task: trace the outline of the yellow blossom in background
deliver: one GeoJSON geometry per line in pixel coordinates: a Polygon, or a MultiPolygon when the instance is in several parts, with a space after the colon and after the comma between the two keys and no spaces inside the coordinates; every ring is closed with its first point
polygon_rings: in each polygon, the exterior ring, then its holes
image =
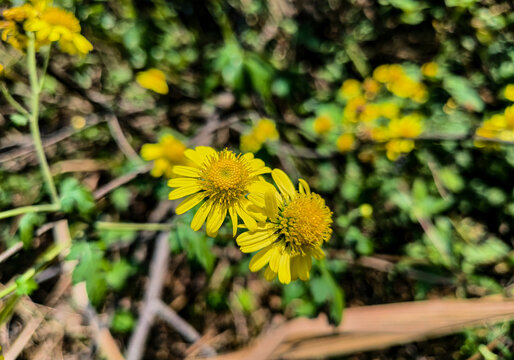
{"type": "Polygon", "coordinates": [[[388,90],[398,97],[409,98],[419,103],[424,103],[428,98],[428,93],[424,84],[413,79],[406,74],[401,65],[397,64],[392,64],[390,65],[381,65],[374,70],[373,75],[373,79],[381,83],[385,84],[388,90]]]}
{"type": "Polygon", "coordinates": [[[340,92],[343,98],[347,99],[351,99],[362,95],[361,90],[361,85],[359,81],[354,79],[348,79],[343,82],[343,83],[341,87],[340,92]]]}
{"type": "Polygon", "coordinates": [[[1,12],[6,21],[0,21],[0,28],[2,31],[1,39],[20,51],[26,48],[28,39],[23,30],[23,25],[25,21],[37,15],[37,10],[31,4],[24,4],[24,5],[7,9],[1,12]]]}
{"type": "Polygon", "coordinates": [[[381,116],[380,106],[376,104],[370,103],[369,103],[364,106],[360,112],[359,116],[359,120],[365,122],[370,122],[375,120],[381,116]]]}
{"type": "Polygon", "coordinates": [[[510,101],[514,101],[514,84],[509,84],[505,87],[504,91],[504,95],[506,99],[510,101]]]}
{"type": "Polygon", "coordinates": [[[271,120],[266,118],[260,119],[252,130],[258,140],[262,142],[265,142],[269,140],[272,141],[278,140],[279,134],[276,128],[275,122],[271,120]]]}
{"type": "Polygon", "coordinates": [[[144,144],[141,149],[141,155],[144,160],[149,161],[154,161],[153,168],[151,171],[151,175],[155,177],[165,176],[170,179],[173,175],[173,167],[176,165],[186,165],[188,161],[184,154],[186,147],[181,141],[177,139],[171,134],[167,134],[162,137],[157,144],[144,144]]]}
{"type": "Polygon", "coordinates": [[[378,104],[380,113],[380,115],[388,119],[392,119],[397,118],[400,112],[400,108],[397,104],[389,102],[385,102],[385,103],[378,104]]]}
{"type": "Polygon", "coordinates": [[[366,218],[370,218],[372,216],[373,212],[373,207],[369,204],[366,203],[359,206],[359,211],[362,217],[366,218]]]}
{"type": "MultiPolygon", "coordinates": [[[[513,136],[507,134],[510,132],[511,134],[513,129],[507,130],[507,120],[504,114],[495,114],[488,119],[484,120],[480,127],[476,130],[475,135],[482,138],[489,139],[498,139],[507,140],[513,136]]],[[[496,149],[496,150],[500,149],[500,144],[495,143],[487,141],[481,141],[479,138],[474,141],[474,146],[481,148],[496,149]]]]}
{"type": "Polygon", "coordinates": [[[323,135],[329,132],[333,129],[334,125],[331,119],[328,115],[324,114],[323,114],[319,116],[314,120],[314,122],[313,127],[315,132],[319,135],[323,135]]]}
{"type": "Polygon", "coordinates": [[[244,152],[256,152],[260,150],[265,142],[270,141],[275,141],[279,139],[279,134],[276,128],[275,122],[271,120],[266,118],[261,118],[255,125],[248,134],[242,135],[240,139],[240,149],[244,152]]]}
{"type": "Polygon", "coordinates": [[[421,70],[422,74],[426,77],[430,77],[431,78],[437,76],[438,71],[438,67],[437,63],[433,62],[429,62],[422,65],[421,70]]]}
{"type": "Polygon", "coordinates": [[[371,129],[371,139],[377,142],[383,142],[387,141],[390,137],[390,132],[388,128],[384,126],[378,126],[371,129]]]}
{"type": "Polygon", "coordinates": [[[92,45],[85,37],[80,34],[81,29],[79,21],[72,13],[56,7],[48,7],[42,11],[39,15],[28,20],[24,25],[25,30],[34,32],[39,46],[51,42],[58,42],[60,49],[65,52],[71,55],[85,55],[93,49],[92,45]]]}
{"type": "Polygon", "coordinates": [[[4,67],[1,63],[0,66],[0,75],[3,73],[4,67]]]}
{"type": "Polygon", "coordinates": [[[379,65],[373,72],[373,79],[380,83],[385,83],[389,81],[390,79],[389,65],[379,65]]]}
{"type": "Polygon", "coordinates": [[[332,232],[332,213],[320,196],[310,191],[310,187],[305,180],[300,179],[298,192],[288,176],[281,170],[276,169],[271,172],[278,189],[270,185],[263,188],[263,192],[252,197],[254,204],[263,209],[268,220],[264,223],[260,223],[257,227],[239,235],[236,240],[242,252],[247,253],[257,252],[253,257],[249,265],[250,271],[255,272],[268,265],[264,274],[265,278],[270,281],[277,277],[281,283],[287,284],[299,278],[304,281],[309,280],[312,263],[312,257],[319,260],[325,256],[321,248],[322,244],[330,239],[332,232]]]}
{"type": "Polygon", "coordinates": [[[358,122],[360,119],[360,115],[364,110],[367,104],[366,100],[363,96],[359,96],[348,100],[348,101],[343,111],[343,122],[358,122]]]}
{"type": "Polygon", "coordinates": [[[343,153],[348,152],[352,150],[355,144],[355,138],[353,134],[349,133],[346,133],[339,136],[336,142],[337,149],[341,152],[343,153]]]}
{"type": "Polygon", "coordinates": [[[365,93],[365,95],[366,99],[370,100],[374,99],[378,92],[379,92],[381,85],[376,81],[372,78],[366,78],[363,82],[362,87],[365,93]]]}
{"type": "Polygon", "coordinates": [[[212,237],[216,236],[228,213],[232,219],[233,233],[235,237],[238,226],[238,217],[242,219],[246,227],[252,231],[258,229],[256,220],[265,221],[261,212],[252,210],[251,204],[247,197],[252,191],[261,191],[268,184],[260,180],[260,175],[271,172],[262,160],[254,158],[253,153],[237,154],[229,150],[217,151],[210,147],[200,146],[193,149],[187,149],[184,154],[192,162],[191,166],[174,165],[173,172],[179,177],[169,180],[168,186],[175,189],[170,192],[169,199],[173,200],[186,197],[176,208],[176,214],[182,214],[190,210],[198,204],[203,203],[196,212],[191,223],[191,228],[196,231],[200,229],[206,221],[206,234],[212,237]]]}
{"type": "Polygon", "coordinates": [[[511,105],[504,110],[505,124],[508,129],[513,130],[514,128],[514,105],[511,105]]]}
{"type": "Polygon", "coordinates": [[[240,141],[240,148],[242,152],[250,152],[254,153],[260,150],[262,146],[262,142],[258,139],[256,137],[253,133],[249,133],[251,134],[246,134],[241,136],[240,141]]]}
{"type": "Polygon", "coordinates": [[[458,107],[458,105],[453,98],[449,98],[443,107],[443,111],[447,114],[452,114],[458,107]]]}
{"type": "Polygon", "coordinates": [[[136,76],[136,82],[142,87],[160,94],[167,94],[169,90],[166,82],[166,78],[165,74],[161,71],[154,68],[152,68],[145,71],[139,72],[136,76]]]}
{"type": "Polygon", "coordinates": [[[414,141],[409,139],[401,139],[404,138],[416,138],[422,133],[423,129],[422,118],[420,115],[414,113],[389,122],[388,130],[391,140],[386,143],[386,154],[389,159],[394,161],[402,154],[408,153],[414,149],[414,141]]]}

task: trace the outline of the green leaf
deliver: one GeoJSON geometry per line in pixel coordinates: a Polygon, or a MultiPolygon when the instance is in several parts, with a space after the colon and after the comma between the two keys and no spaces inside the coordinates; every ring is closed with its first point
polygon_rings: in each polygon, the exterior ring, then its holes
{"type": "Polygon", "coordinates": [[[30,246],[33,238],[34,228],[43,224],[45,220],[45,216],[41,214],[35,213],[27,213],[21,218],[19,225],[19,229],[20,239],[23,243],[25,249],[30,246]]]}
{"type": "Polygon", "coordinates": [[[484,107],[484,103],[477,92],[466,78],[452,75],[448,75],[444,77],[443,83],[443,87],[455,100],[458,104],[469,110],[479,112],[483,111],[484,107]]]}
{"type": "Polygon", "coordinates": [[[121,333],[129,333],[133,328],[135,324],[135,319],[131,312],[127,310],[117,310],[114,315],[111,322],[111,329],[116,332],[121,333]]]}
{"type": "Polygon", "coordinates": [[[124,286],[127,278],[133,274],[135,270],[128,262],[122,259],[112,264],[112,268],[107,272],[106,277],[107,284],[112,288],[116,290],[121,290],[124,286]]]}
{"type": "Polygon", "coordinates": [[[38,288],[38,284],[36,282],[33,277],[28,278],[18,277],[15,282],[17,287],[16,288],[16,294],[20,295],[21,296],[25,295],[29,295],[35,290],[38,288]]]}
{"type": "Polygon", "coordinates": [[[122,212],[127,210],[130,204],[131,198],[131,194],[130,190],[125,187],[120,187],[113,191],[110,196],[110,199],[117,211],[118,211],[122,212]]]}
{"type": "Polygon", "coordinates": [[[10,120],[17,126],[23,126],[27,125],[28,121],[28,118],[25,116],[21,114],[17,113],[10,115],[10,120]]]}
{"type": "Polygon", "coordinates": [[[91,214],[95,207],[94,199],[90,191],[84,187],[74,178],[67,178],[60,183],[61,204],[62,210],[67,213],[71,213],[76,209],[83,216],[87,216],[91,214]]]}

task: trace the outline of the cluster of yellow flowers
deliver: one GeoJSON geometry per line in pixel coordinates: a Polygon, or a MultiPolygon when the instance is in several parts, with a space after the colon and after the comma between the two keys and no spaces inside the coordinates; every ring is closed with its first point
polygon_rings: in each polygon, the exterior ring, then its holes
{"type": "MultiPolygon", "coordinates": [[[[415,112],[402,115],[400,102],[390,98],[384,101],[377,101],[377,96],[383,87],[395,95],[402,98],[409,98],[417,103],[427,101],[427,91],[425,85],[410,78],[399,64],[378,66],[373,73],[373,77],[367,78],[362,82],[354,79],[346,79],[338,92],[345,103],[342,112],[342,118],[340,122],[333,118],[337,115],[321,112],[312,124],[312,129],[319,136],[328,136],[335,131],[342,131],[335,141],[336,148],[342,153],[354,150],[357,137],[363,140],[370,140],[380,143],[384,143],[387,156],[392,161],[396,160],[400,155],[408,153],[414,148],[414,138],[418,137],[423,131],[423,119],[421,115],[415,112]]],[[[435,77],[438,72],[437,64],[431,62],[423,65],[421,70],[425,77],[435,77]]]]}
{"type": "MultiPolygon", "coordinates": [[[[485,120],[476,131],[476,136],[488,139],[498,139],[504,141],[514,141],[514,104],[505,108],[504,113],[496,114],[485,120]]],[[[499,148],[498,144],[493,144],[486,141],[475,140],[475,146],[480,147],[488,147],[499,148]]]]}
{"type": "MultiPolygon", "coordinates": [[[[404,98],[409,98],[419,103],[423,103],[427,101],[428,97],[428,93],[425,85],[424,84],[413,79],[406,74],[401,65],[397,64],[386,65],[381,65],[376,68],[373,73],[373,79],[385,85],[390,92],[399,97],[404,98]]],[[[433,71],[426,71],[432,73],[433,71]]],[[[435,71],[437,74],[437,69],[435,71]]]]}
{"type": "Polygon", "coordinates": [[[157,144],[145,144],[140,151],[144,159],[154,161],[152,176],[164,175],[170,179],[168,185],[173,189],[168,196],[170,200],[185,198],[176,208],[176,214],[183,214],[200,204],[191,222],[191,228],[197,232],[205,223],[207,236],[215,237],[228,214],[231,218],[234,238],[239,228],[248,229],[237,237],[236,242],[244,253],[256,252],[250,263],[250,270],[256,272],[268,265],[264,274],[267,279],[271,280],[278,276],[279,281],[286,284],[296,279],[309,280],[312,258],[321,259],[325,256],[321,248],[324,242],[329,240],[331,235],[332,213],[320,196],[312,192],[306,181],[300,179],[296,190],[288,176],[281,170],[268,168],[263,161],[254,157],[253,153],[237,154],[229,150],[217,151],[211,147],[199,146],[194,149],[187,149],[181,142],[170,135],[164,135],[157,144]],[[261,175],[270,174],[276,186],[266,181],[261,175]],[[239,219],[244,223],[240,226],[239,219]]]}
{"type": "Polygon", "coordinates": [[[81,28],[78,19],[71,13],[57,7],[51,6],[51,0],[33,0],[29,3],[4,10],[2,14],[5,20],[0,21],[1,38],[14,47],[22,51],[26,50],[28,45],[29,33],[33,33],[35,37],[35,46],[37,50],[40,47],[54,42],[58,43],[61,50],[72,55],[80,54],[85,55],[93,49],[92,45],[85,37],[80,34],[81,28]]]}
{"type": "Polygon", "coordinates": [[[241,136],[240,143],[240,147],[242,151],[247,152],[252,152],[254,153],[260,150],[264,143],[268,141],[275,141],[279,139],[279,134],[276,128],[275,124],[272,120],[265,118],[261,118],[252,128],[250,132],[241,136]]]}

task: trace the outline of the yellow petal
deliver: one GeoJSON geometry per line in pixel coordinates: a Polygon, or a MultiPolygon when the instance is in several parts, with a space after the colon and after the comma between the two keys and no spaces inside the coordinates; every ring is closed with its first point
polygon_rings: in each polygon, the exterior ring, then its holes
{"type": "Polygon", "coordinates": [[[249,267],[249,269],[253,272],[254,272],[258,271],[268,263],[270,259],[273,252],[273,248],[272,246],[268,246],[260,251],[255,255],[253,257],[250,262],[249,267]]]}
{"type": "Polygon", "coordinates": [[[212,207],[213,201],[209,200],[204,203],[200,207],[193,218],[191,223],[191,227],[194,231],[198,231],[202,226],[206,219],[212,207]]]}
{"type": "Polygon", "coordinates": [[[270,190],[265,193],[265,208],[266,214],[271,220],[275,219],[278,214],[278,205],[279,207],[275,194],[275,190],[270,190]]]}
{"type": "Polygon", "coordinates": [[[236,210],[234,206],[230,206],[228,209],[231,219],[233,228],[233,237],[236,237],[238,224],[238,216],[236,210]]]}
{"type": "Polygon", "coordinates": [[[208,236],[212,237],[216,237],[218,231],[225,219],[227,211],[226,207],[222,205],[216,204],[212,208],[206,223],[206,231],[208,236]]]}
{"type": "Polygon", "coordinates": [[[284,284],[287,284],[291,282],[291,275],[290,258],[289,254],[285,253],[284,252],[280,258],[278,273],[279,281],[284,284]]]}
{"type": "Polygon", "coordinates": [[[180,187],[193,186],[200,185],[198,179],[194,178],[176,178],[174,179],[170,179],[168,182],[168,186],[173,188],[174,187],[180,187]]]}
{"type": "Polygon", "coordinates": [[[144,160],[149,161],[154,160],[158,158],[163,156],[163,147],[159,144],[144,144],[141,149],[141,155],[144,160]]]}
{"type": "Polygon", "coordinates": [[[311,260],[310,256],[298,256],[297,259],[297,266],[298,276],[301,280],[305,281],[309,280],[310,276],[311,260]]]}
{"type": "Polygon", "coordinates": [[[274,246],[274,252],[273,252],[270,260],[269,265],[272,271],[273,271],[276,273],[278,273],[281,256],[281,252],[279,246],[274,246]]]}
{"type": "Polygon", "coordinates": [[[257,224],[254,218],[249,215],[243,207],[238,204],[236,204],[236,210],[238,214],[242,219],[247,228],[251,231],[255,231],[257,228],[257,224]]]}
{"type": "Polygon", "coordinates": [[[315,259],[320,260],[324,258],[325,256],[325,255],[322,249],[318,247],[313,247],[310,251],[310,255],[312,255],[315,259]]]}
{"type": "Polygon", "coordinates": [[[201,202],[205,197],[206,196],[204,192],[201,192],[188,197],[179,204],[176,209],[175,212],[179,215],[184,213],[191,209],[201,202]]]}
{"type": "Polygon", "coordinates": [[[157,69],[149,69],[148,71],[139,72],[136,76],[136,82],[144,88],[151,90],[160,94],[167,94],[169,90],[167,85],[166,80],[165,74],[161,71],[157,69]]]}
{"type": "Polygon", "coordinates": [[[264,276],[266,280],[271,281],[276,277],[277,273],[270,269],[272,268],[269,267],[265,269],[264,276]]]}
{"type": "Polygon", "coordinates": [[[200,146],[193,149],[189,149],[185,150],[184,155],[191,160],[200,167],[203,166],[204,161],[208,159],[209,158],[209,154],[211,154],[215,153],[215,150],[209,147],[200,146]]]}
{"type": "Polygon", "coordinates": [[[310,187],[307,182],[303,179],[299,179],[299,185],[300,193],[310,194],[311,192],[310,187]]]}
{"type": "Polygon", "coordinates": [[[293,184],[285,172],[279,169],[274,169],[272,172],[272,176],[280,191],[283,194],[287,197],[291,199],[293,199],[296,195],[296,193],[293,184]]]}
{"type": "Polygon", "coordinates": [[[196,178],[201,177],[201,172],[199,169],[187,166],[185,166],[177,165],[173,167],[173,172],[177,175],[185,176],[188,177],[192,177],[196,178]]]}
{"type": "Polygon", "coordinates": [[[173,200],[181,198],[195,193],[202,190],[202,187],[199,185],[195,185],[193,186],[181,187],[174,190],[169,193],[169,200],[173,200]]]}

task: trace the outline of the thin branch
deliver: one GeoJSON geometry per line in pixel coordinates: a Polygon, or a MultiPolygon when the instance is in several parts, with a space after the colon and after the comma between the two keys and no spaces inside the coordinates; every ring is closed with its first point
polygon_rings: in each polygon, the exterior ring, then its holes
{"type": "Polygon", "coordinates": [[[112,136],[119,148],[125,155],[130,161],[137,163],[143,163],[143,161],[132,147],[125,136],[117,118],[113,112],[107,116],[107,122],[110,132],[112,136]]]}
{"type": "Polygon", "coordinates": [[[123,223],[109,222],[99,221],[94,224],[98,230],[113,230],[136,231],[170,231],[172,228],[172,224],[158,223],[123,223]]]}
{"type": "Polygon", "coordinates": [[[117,178],[113,180],[101,187],[96,190],[93,194],[95,200],[98,200],[119,187],[129,182],[135,178],[140,174],[145,173],[151,170],[152,166],[151,164],[147,164],[134,171],[117,178]]]}
{"type": "Polygon", "coordinates": [[[44,204],[42,205],[36,205],[21,207],[0,212],[0,219],[12,217],[19,215],[28,213],[45,212],[51,212],[58,211],[61,207],[57,204],[44,204]]]}
{"type": "Polygon", "coordinates": [[[9,103],[14,108],[20,113],[24,115],[28,118],[30,115],[28,111],[19,103],[11,96],[8,90],[5,86],[4,83],[0,83],[0,90],[4,96],[5,98],[9,103]]]}

